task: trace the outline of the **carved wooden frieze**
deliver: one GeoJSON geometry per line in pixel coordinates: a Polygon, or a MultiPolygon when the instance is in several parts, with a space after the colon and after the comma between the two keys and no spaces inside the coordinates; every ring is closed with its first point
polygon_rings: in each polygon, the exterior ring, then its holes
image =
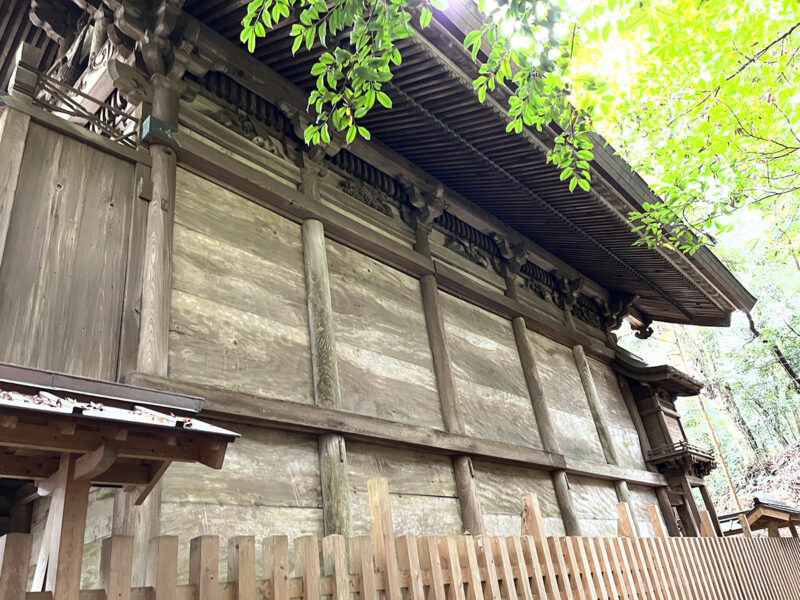
{"type": "Polygon", "coordinates": [[[387,216],[394,218],[398,212],[388,195],[377,189],[361,181],[351,178],[345,178],[340,183],[340,188],[347,194],[365,205],[378,211],[387,216]]]}

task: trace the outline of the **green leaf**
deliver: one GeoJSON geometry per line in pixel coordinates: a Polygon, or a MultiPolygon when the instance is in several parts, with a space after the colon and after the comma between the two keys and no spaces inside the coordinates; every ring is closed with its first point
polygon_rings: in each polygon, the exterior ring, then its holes
{"type": "Polygon", "coordinates": [[[381,91],[377,91],[376,96],[377,101],[383,106],[388,109],[391,109],[393,105],[390,97],[385,93],[381,91]]]}
{"type": "Polygon", "coordinates": [[[355,139],[358,131],[355,125],[350,125],[347,130],[346,137],[346,141],[348,144],[352,143],[355,139]]]}
{"type": "Polygon", "coordinates": [[[475,30],[466,35],[463,44],[464,48],[467,48],[480,41],[481,36],[481,30],[475,30]]]}
{"type": "Polygon", "coordinates": [[[578,179],[578,184],[584,191],[589,192],[590,190],[590,184],[587,180],[583,179],[578,179]]]}
{"type": "Polygon", "coordinates": [[[569,191],[573,193],[575,189],[578,182],[578,178],[574,177],[570,179],[569,186],[569,191]]]}
{"type": "Polygon", "coordinates": [[[430,0],[430,4],[435,8],[441,11],[443,11],[447,9],[448,8],[448,4],[447,0],[430,0]]]}
{"type": "Polygon", "coordinates": [[[360,136],[369,141],[371,138],[370,132],[364,127],[362,126],[358,126],[358,132],[360,136]]]}
{"type": "Polygon", "coordinates": [[[572,167],[566,167],[562,172],[560,176],[560,181],[564,181],[568,178],[573,174],[574,170],[572,167]]]}
{"type": "Polygon", "coordinates": [[[576,154],[578,158],[582,159],[586,161],[590,161],[593,160],[594,156],[592,152],[588,150],[579,150],[576,154]]]}
{"type": "Polygon", "coordinates": [[[432,12],[427,8],[423,8],[419,20],[421,28],[426,28],[430,24],[432,17],[432,12]]]}
{"type": "Polygon", "coordinates": [[[294,55],[300,47],[302,44],[303,40],[303,36],[297,36],[294,41],[293,43],[292,50],[292,54],[294,55]]]}

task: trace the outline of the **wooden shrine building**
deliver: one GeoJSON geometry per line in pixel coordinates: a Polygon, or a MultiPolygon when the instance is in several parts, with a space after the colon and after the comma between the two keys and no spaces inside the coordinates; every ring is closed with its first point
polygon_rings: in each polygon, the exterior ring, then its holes
{"type": "MultiPolygon", "coordinates": [[[[238,41],[244,0],[4,0],[0,23],[0,73],[9,93],[0,101],[0,362],[206,399],[199,418],[241,434],[219,472],[173,463],[139,508],[127,493],[94,486],[89,496],[85,554],[99,553],[99,542],[134,514],[141,540],[156,534],[195,535],[367,533],[367,479],[388,477],[398,532],[519,534],[519,496],[536,491],[550,535],[615,535],[618,501],[627,502],[642,536],[652,532],[645,508],[657,503],[671,535],[699,533],[698,502],[714,514],[702,479],[714,466],[713,455],[687,441],[674,403],[677,396],[696,394],[701,385],[671,367],[649,367],[617,346],[614,331],[626,318],[645,338],[653,321],[726,327],[734,310],[749,310],[756,301],[707,248],[692,255],[639,245],[626,215],[655,199],[646,184],[598,137],[591,166],[592,190],[571,193],[544,157],[558,130],[505,133],[505,88],[479,102],[473,91],[474,66],[461,44],[478,21],[470,2],[458,2],[400,45],[403,59],[386,88],[394,108],[373,110],[365,120],[373,139],[309,148],[302,143],[311,65],[321,49],[292,56],[288,24],[269,34],[250,56],[238,41]]],[[[48,499],[36,499],[30,523],[36,557],[48,516],[48,499]]]]}

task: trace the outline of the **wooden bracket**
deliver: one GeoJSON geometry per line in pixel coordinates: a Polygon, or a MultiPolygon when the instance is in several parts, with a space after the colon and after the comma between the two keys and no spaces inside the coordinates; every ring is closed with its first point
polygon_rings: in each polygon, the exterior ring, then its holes
{"type": "Polygon", "coordinates": [[[137,182],[137,197],[142,200],[149,202],[152,200],[153,188],[153,184],[151,179],[143,177],[140,177],[137,182]]]}
{"type": "Polygon", "coordinates": [[[74,478],[79,481],[90,481],[108,470],[115,461],[117,457],[117,453],[115,445],[106,441],[93,451],[80,457],[75,461],[74,478]]]}
{"type": "Polygon", "coordinates": [[[141,138],[145,143],[153,144],[166,145],[176,150],[180,145],[175,136],[178,132],[177,127],[171,125],[151,115],[143,121],[141,128],[141,138]]]}

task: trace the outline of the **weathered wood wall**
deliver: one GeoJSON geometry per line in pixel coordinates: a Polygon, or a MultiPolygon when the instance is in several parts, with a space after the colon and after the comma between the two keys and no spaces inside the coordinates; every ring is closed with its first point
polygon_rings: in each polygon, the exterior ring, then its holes
{"type": "Polygon", "coordinates": [[[538,448],[542,448],[510,321],[442,292],[440,296],[444,318],[446,336],[456,382],[456,390],[462,407],[467,434],[472,436],[538,448]]]}
{"type": "MultiPolygon", "coordinates": [[[[177,167],[170,303],[168,378],[175,381],[308,405],[315,403],[301,228],[286,205],[272,207],[248,181],[296,190],[303,180],[292,150],[269,136],[263,146],[250,145],[218,123],[214,105],[202,99],[183,117],[183,132],[221,159],[218,170],[200,175],[194,162],[177,167]]],[[[135,180],[145,167],[33,124],[25,148],[17,195],[36,200],[15,203],[0,272],[0,309],[15,316],[0,321],[0,360],[111,379],[129,372],[137,338],[120,332],[132,318],[128,331],[135,331],[140,248],[141,206],[148,206],[134,194],[135,180]]],[[[341,410],[415,428],[416,439],[447,435],[417,272],[402,272],[395,259],[383,261],[342,242],[341,226],[325,231],[341,410]]],[[[538,492],[549,535],[565,533],[552,476],[527,458],[543,447],[511,320],[435,287],[433,296],[440,300],[446,348],[455,381],[455,401],[463,416],[467,439],[499,442],[507,458],[520,448],[524,456],[504,465],[481,454],[464,473],[475,491],[487,534],[519,534],[522,493],[538,492]]],[[[217,404],[214,415],[243,435],[229,450],[224,470],[215,472],[173,464],[162,484],[159,532],[187,539],[210,531],[226,536],[248,533],[300,535],[324,531],[318,432],[278,430],[262,412],[228,414],[217,404]]],[[[452,458],[448,454],[366,443],[346,438],[352,534],[367,534],[366,479],[382,475],[391,481],[393,511],[400,533],[455,534],[464,530],[452,458]]],[[[559,453],[583,466],[577,472],[602,474],[608,465],[572,348],[529,329],[527,334],[559,453]]],[[[639,442],[613,372],[607,364],[588,358],[603,417],[622,467],[634,473],[645,471],[639,442]]],[[[370,208],[339,172],[322,178],[320,210],[334,209],[394,241],[410,253],[410,230],[390,203],[384,212],[370,208]]],[[[614,535],[617,520],[615,482],[569,472],[559,489],[571,494],[583,535],[614,535]]],[[[502,297],[503,278],[447,247],[442,235],[431,235],[431,252],[475,285],[502,297]]],[[[99,492],[93,500],[87,552],[96,553],[96,540],[108,533],[109,501],[99,492]]],[[[630,485],[633,515],[647,529],[646,506],[654,503],[651,488],[630,485]]],[[[546,322],[559,324],[559,309],[547,304],[546,322]]],[[[181,554],[181,573],[186,574],[188,554],[181,554]]],[[[454,453],[470,453],[462,444],[454,453]]]]}
{"type": "Polygon", "coordinates": [[[409,424],[438,428],[445,428],[434,375],[432,360],[421,303],[419,284],[415,279],[335,242],[329,241],[326,246],[330,276],[331,293],[342,405],[345,410],[409,424]]]}
{"type": "Polygon", "coordinates": [[[29,128],[17,184],[0,272],[0,361],[112,380],[116,379],[116,372],[128,242],[128,233],[133,201],[134,165],[33,122],[29,128]]]}
{"type": "Polygon", "coordinates": [[[179,168],[176,193],[173,277],[171,307],[169,377],[305,403],[313,403],[309,334],[299,229],[297,225],[214,183],[179,168]]]}
{"type": "MultiPolygon", "coordinates": [[[[316,436],[241,425],[236,427],[243,437],[228,448],[223,471],[202,471],[195,465],[173,464],[163,478],[160,530],[162,534],[179,536],[183,550],[179,555],[179,572],[184,582],[188,577],[188,541],[195,536],[223,531],[232,536],[257,534],[264,537],[283,533],[295,538],[307,534],[322,535],[322,501],[316,436]]],[[[221,565],[226,561],[224,554],[220,557],[221,565]]]]}
{"type": "Polygon", "coordinates": [[[589,363],[602,405],[602,412],[604,420],[612,438],[617,457],[621,466],[645,469],[644,459],[638,435],[620,389],[617,378],[610,366],[600,362],[595,359],[589,358],[589,363]]]}

